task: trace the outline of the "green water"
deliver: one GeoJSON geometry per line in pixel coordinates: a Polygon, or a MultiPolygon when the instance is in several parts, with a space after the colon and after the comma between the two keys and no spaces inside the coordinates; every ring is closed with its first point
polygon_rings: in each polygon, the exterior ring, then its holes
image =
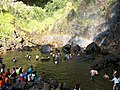
{"type": "Polygon", "coordinates": [[[113,69],[111,68],[106,68],[106,69],[99,72],[99,76],[96,77],[95,82],[91,81],[90,78],[90,72],[89,74],[91,67],[90,69],[90,65],[94,62],[88,61],[81,62],[74,59],[68,62],[67,62],[63,60],[62,61],[62,62],[57,65],[55,65],[51,59],[49,62],[45,62],[43,63],[40,61],[36,63],[35,59],[35,55],[38,54],[40,55],[40,52],[37,50],[35,50],[31,52],[11,52],[7,53],[3,56],[4,60],[5,65],[6,63],[6,68],[11,68],[16,66],[20,66],[24,68],[26,71],[28,67],[32,64],[37,71],[39,76],[40,76],[42,72],[45,72],[46,76],[51,77],[49,78],[55,79],[62,83],[64,82],[68,84],[68,86],[69,86],[73,87],[77,82],[79,83],[81,88],[83,89],[81,90],[112,90],[112,86],[113,84],[109,81],[104,80],[103,77],[104,72],[107,71],[110,76],[110,79],[112,79],[112,75],[113,69]],[[31,54],[32,56],[32,61],[30,61],[26,60],[24,56],[27,54],[25,53],[31,54]],[[15,55],[16,56],[18,60],[16,65],[13,64],[12,59],[15,55]]]}

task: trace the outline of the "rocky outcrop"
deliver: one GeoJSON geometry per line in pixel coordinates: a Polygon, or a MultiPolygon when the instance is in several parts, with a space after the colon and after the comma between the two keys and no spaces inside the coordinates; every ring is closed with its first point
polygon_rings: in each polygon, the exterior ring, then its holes
{"type": "Polygon", "coordinates": [[[101,48],[94,42],[93,42],[87,46],[85,50],[87,54],[93,54],[91,55],[101,54],[101,48]]]}
{"type": "Polygon", "coordinates": [[[96,62],[90,67],[92,68],[99,71],[106,68],[111,66],[115,66],[118,65],[119,61],[120,63],[120,57],[117,55],[108,55],[104,57],[103,60],[101,60],[97,62],[96,62]]]}
{"type": "Polygon", "coordinates": [[[62,51],[65,53],[70,53],[71,51],[71,45],[69,44],[65,44],[67,45],[63,46],[62,51]]]}
{"type": "Polygon", "coordinates": [[[118,46],[120,35],[120,22],[119,24],[120,20],[120,4],[119,0],[115,1],[117,2],[114,2],[113,6],[112,4],[111,6],[108,10],[107,13],[107,18],[105,19],[107,19],[105,23],[105,27],[106,26],[108,27],[105,29],[106,30],[102,32],[97,35],[94,39],[94,41],[98,44],[100,44],[100,46],[105,46],[103,47],[112,48],[110,47],[114,48],[112,47],[116,48],[118,46]]]}

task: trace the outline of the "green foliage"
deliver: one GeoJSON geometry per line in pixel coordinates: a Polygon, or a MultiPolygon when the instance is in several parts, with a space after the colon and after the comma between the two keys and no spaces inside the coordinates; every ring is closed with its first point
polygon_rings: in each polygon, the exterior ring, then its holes
{"type": "Polygon", "coordinates": [[[49,1],[45,7],[45,11],[46,10],[48,16],[52,16],[55,11],[57,11],[57,10],[62,8],[65,7],[65,6],[67,2],[67,0],[53,0],[53,2],[51,4],[49,1]]]}
{"type": "Polygon", "coordinates": [[[19,26],[21,26],[21,28],[25,28],[23,29],[30,32],[35,31],[37,31],[42,32],[40,31],[44,30],[49,27],[54,23],[56,19],[61,17],[61,12],[63,15],[64,11],[65,13],[64,8],[67,2],[67,0],[62,0],[64,1],[60,0],[62,1],[55,0],[54,2],[50,3],[48,3],[45,7],[45,9],[39,8],[41,7],[33,6],[31,8],[31,6],[22,5],[22,3],[23,2],[17,4],[17,7],[15,7],[11,10],[13,10],[13,14],[17,17],[20,18],[18,19],[20,20],[16,19],[19,26]],[[56,8],[53,8],[53,6],[56,7],[58,6],[57,10],[56,8]],[[21,4],[22,6],[21,8],[21,4]],[[16,14],[15,12],[16,10],[16,14]]]}
{"type": "Polygon", "coordinates": [[[34,5],[44,8],[43,7],[49,2],[53,0],[20,0],[22,1],[26,4],[31,6],[35,6],[34,5]]]}
{"type": "MultiPolygon", "coordinates": [[[[29,6],[20,1],[21,2],[8,2],[8,0],[3,0],[2,4],[1,2],[0,4],[0,8],[1,12],[2,12],[0,17],[0,32],[2,36],[4,35],[9,36],[13,31],[15,29],[11,23],[11,21],[12,23],[14,18],[15,22],[15,25],[20,27],[23,30],[30,33],[35,32],[41,33],[46,30],[46,32],[51,29],[54,25],[54,24],[58,19],[60,22],[61,18],[63,21],[71,9],[74,9],[76,13],[77,8],[77,4],[76,2],[73,6],[71,2],[70,1],[72,0],[48,0],[51,2],[48,2],[44,7],[39,7],[35,5],[33,6],[29,6]],[[8,13],[3,12],[2,13],[3,10],[7,12],[8,13]],[[6,14],[9,14],[7,17],[6,14]],[[5,20],[1,20],[4,19],[5,17],[5,20]]],[[[45,3],[48,1],[43,0],[39,0],[41,2],[45,1],[45,3]]],[[[36,1],[34,2],[38,2],[38,0],[34,0],[36,1]]],[[[21,33],[19,34],[23,35],[25,34],[21,33]]],[[[88,21],[84,22],[87,23],[90,21],[88,21]]],[[[26,1],[28,1],[27,0],[23,0],[26,1]]],[[[83,24],[83,21],[81,21],[82,22],[83,24]]],[[[31,0],[28,0],[29,1],[31,0]]]]}
{"type": "Polygon", "coordinates": [[[2,14],[1,12],[0,17],[0,36],[3,37],[9,37],[13,32],[13,28],[14,28],[12,24],[10,23],[12,22],[14,18],[13,15],[9,14],[11,13],[6,13],[2,14]]]}
{"type": "Polygon", "coordinates": [[[12,8],[8,11],[13,14],[14,14],[15,17],[20,18],[25,20],[23,21],[27,21],[30,20],[35,19],[39,21],[43,20],[45,17],[45,13],[43,9],[39,7],[33,6],[28,6],[24,4],[22,2],[16,3],[16,6],[11,7],[13,6],[9,6],[12,8]]]}

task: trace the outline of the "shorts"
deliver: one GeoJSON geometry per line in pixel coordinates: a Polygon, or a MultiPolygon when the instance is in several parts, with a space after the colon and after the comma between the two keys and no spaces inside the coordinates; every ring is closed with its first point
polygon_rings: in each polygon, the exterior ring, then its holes
{"type": "Polygon", "coordinates": [[[115,86],[120,86],[120,83],[115,83],[115,86]]]}

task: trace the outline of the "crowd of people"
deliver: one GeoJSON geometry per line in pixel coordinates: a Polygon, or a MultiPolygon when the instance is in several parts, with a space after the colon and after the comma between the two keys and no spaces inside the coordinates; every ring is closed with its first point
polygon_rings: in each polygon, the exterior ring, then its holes
{"type": "Polygon", "coordinates": [[[29,67],[27,72],[26,73],[22,67],[12,67],[14,68],[10,69],[11,68],[5,69],[5,64],[1,63],[0,66],[0,90],[14,90],[9,88],[15,88],[14,85],[21,85],[21,87],[24,83],[24,86],[28,84],[30,82],[36,82],[38,80],[38,76],[36,71],[34,70],[32,65],[29,67]]]}
{"type": "MultiPolygon", "coordinates": [[[[33,69],[33,65],[31,65],[28,69],[26,73],[25,70],[21,67],[12,67],[14,68],[10,69],[11,68],[5,69],[5,64],[2,63],[4,62],[1,62],[0,67],[0,90],[10,90],[9,87],[10,89],[12,84],[13,87],[11,88],[15,88],[14,85],[14,84],[22,86],[25,88],[30,82],[33,82],[34,83],[38,81],[38,76],[36,70],[33,69]]],[[[116,70],[113,74],[113,78],[111,81],[110,78],[107,72],[103,75],[103,79],[104,78],[109,81],[114,83],[113,86],[113,90],[118,90],[120,84],[120,80],[119,75],[117,71],[116,70]]],[[[56,48],[55,51],[55,53],[50,53],[51,57],[53,60],[54,64],[59,64],[57,63],[61,62],[61,54],[59,50],[59,49],[56,48]]],[[[49,90],[50,88],[50,82],[46,81],[43,80],[44,76],[39,79],[42,84],[44,82],[42,89],[43,90],[49,90]]],[[[91,77],[90,79],[91,81],[95,81],[96,77],[100,74],[99,73],[97,70],[93,69],[91,69],[90,72],[91,77]]],[[[64,55],[64,59],[66,62],[71,61],[69,60],[73,58],[71,53],[65,53],[64,55]]],[[[81,90],[80,88],[80,84],[78,83],[76,83],[74,87],[74,90],[81,90]]],[[[63,85],[59,83],[59,84],[56,88],[55,90],[63,90],[60,88],[63,88],[63,85]]],[[[30,55],[27,53],[25,57],[27,60],[31,61],[31,55],[30,55]]],[[[36,54],[35,59],[37,63],[40,59],[40,58],[39,54],[36,54]]],[[[13,59],[14,64],[18,63],[17,62],[17,58],[15,56],[13,59]]],[[[77,55],[79,54],[78,52],[77,55]]]]}
{"type": "MultiPolygon", "coordinates": [[[[28,90],[27,87],[30,83],[33,83],[34,86],[34,84],[39,82],[40,90],[52,90],[50,89],[59,90],[71,90],[69,89],[71,88],[67,87],[66,83],[60,83],[56,81],[48,79],[49,78],[45,78],[45,74],[44,71],[40,77],[39,78],[37,72],[34,70],[32,64],[28,69],[26,73],[25,70],[21,67],[14,67],[11,69],[9,68],[5,70],[5,64],[1,63],[0,68],[1,69],[0,74],[0,90],[18,90],[19,87],[19,90],[28,90]]],[[[79,83],[76,83],[74,89],[75,90],[81,90],[80,87],[79,83]]],[[[33,90],[35,90],[34,88],[33,90]]]]}

